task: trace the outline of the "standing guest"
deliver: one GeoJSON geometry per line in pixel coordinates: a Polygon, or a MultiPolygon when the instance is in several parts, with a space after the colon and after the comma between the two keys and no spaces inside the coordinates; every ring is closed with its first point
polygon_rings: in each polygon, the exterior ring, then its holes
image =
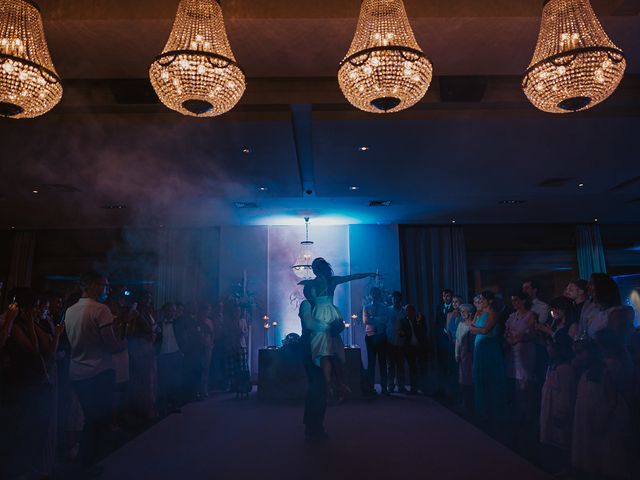
{"type": "Polygon", "coordinates": [[[563,296],[554,299],[550,301],[551,324],[547,325],[537,324],[536,329],[546,336],[548,341],[549,339],[555,341],[561,337],[567,337],[571,339],[575,338],[578,330],[578,324],[573,321],[574,316],[572,315],[573,305],[567,297],[563,296]]]}
{"type": "Polygon", "coordinates": [[[568,324],[578,324],[580,319],[583,308],[588,299],[588,282],[582,279],[577,279],[568,283],[563,294],[563,296],[570,300],[571,304],[571,309],[567,314],[568,324]]]}
{"type": "Polygon", "coordinates": [[[481,422],[488,425],[503,418],[506,398],[506,384],[504,360],[500,340],[498,333],[497,316],[492,307],[494,295],[491,291],[485,291],[473,297],[476,310],[475,318],[470,328],[471,333],[475,335],[473,362],[474,399],[475,413],[481,422]]]}
{"type": "Polygon", "coordinates": [[[184,367],[184,394],[185,400],[201,400],[200,390],[201,386],[202,368],[204,361],[204,346],[202,338],[201,326],[197,319],[198,308],[197,304],[193,303],[188,305],[185,309],[184,314],[175,321],[174,329],[180,350],[184,353],[183,365],[184,367]]]}
{"type": "Polygon", "coordinates": [[[447,390],[449,395],[454,399],[457,397],[458,391],[458,366],[455,354],[455,345],[457,329],[462,319],[459,308],[465,302],[462,298],[454,295],[452,302],[452,311],[447,315],[446,330],[448,341],[447,351],[448,353],[448,375],[447,390]]]}
{"type": "Polygon", "coordinates": [[[210,303],[201,303],[198,307],[198,313],[196,319],[198,325],[200,341],[202,345],[202,351],[200,373],[200,381],[198,395],[201,399],[209,396],[209,382],[212,359],[212,353],[214,345],[214,323],[211,317],[212,311],[212,307],[210,303]]]}
{"type": "Polygon", "coordinates": [[[583,370],[578,382],[573,425],[571,458],[572,466],[581,478],[629,478],[629,466],[626,448],[628,442],[625,434],[629,423],[628,411],[617,390],[612,375],[604,361],[601,351],[593,340],[587,339],[577,342],[574,349],[576,356],[574,360],[577,368],[583,370]]]}
{"type": "Polygon", "coordinates": [[[388,316],[386,328],[386,332],[388,345],[387,357],[388,363],[388,389],[390,393],[396,390],[400,393],[409,393],[406,389],[404,361],[408,337],[407,332],[407,327],[406,312],[402,305],[402,294],[398,291],[394,291],[392,295],[392,304],[388,309],[388,316]]]}
{"type": "Polygon", "coordinates": [[[545,325],[549,319],[549,305],[538,298],[539,286],[537,281],[533,280],[525,280],[522,285],[522,292],[526,294],[530,298],[531,304],[531,311],[536,314],[538,322],[545,325]]]}
{"type": "MultiPolygon", "coordinates": [[[[125,425],[129,404],[128,400],[129,396],[130,364],[128,350],[125,349],[112,355],[112,359],[115,373],[116,385],[113,410],[113,427],[117,429],[125,425]]],[[[130,307],[126,305],[126,298],[122,291],[115,294],[112,292],[106,304],[109,308],[114,318],[114,329],[119,339],[126,340],[128,329],[128,324],[130,317],[130,307]]]]}
{"type": "Polygon", "coordinates": [[[159,339],[159,329],[156,323],[153,305],[153,298],[150,292],[144,291],[140,293],[138,305],[132,316],[129,331],[130,381],[132,407],[142,420],[146,422],[154,420],[157,416],[156,404],[157,396],[157,368],[155,344],[159,339]]]}
{"type": "Polygon", "coordinates": [[[456,331],[455,346],[454,354],[458,365],[458,380],[462,393],[462,400],[464,408],[468,414],[473,414],[473,364],[474,336],[471,332],[470,328],[472,324],[475,311],[473,305],[463,303],[460,307],[461,320],[456,331]]]}
{"type": "Polygon", "coordinates": [[[409,369],[410,381],[411,388],[408,394],[415,395],[420,390],[425,393],[426,363],[427,351],[426,326],[423,315],[416,310],[415,306],[409,304],[405,306],[407,328],[409,332],[409,339],[406,346],[405,355],[409,369]]]}
{"type": "Polygon", "coordinates": [[[80,280],[82,296],[76,304],[67,309],[65,316],[66,331],[71,348],[71,359],[69,376],[83,411],[84,417],[84,427],[80,455],[81,461],[88,475],[98,475],[102,469],[95,465],[106,444],[111,417],[115,384],[115,374],[112,361],[112,355],[126,347],[126,343],[118,338],[114,329],[114,320],[109,308],[102,303],[107,299],[109,284],[105,276],[95,272],[83,274],[80,280]]]}
{"type": "Polygon", "coordinates": [[[31,289],[22,288],[14,290],[9,296],[16,299],[9,307],[5,315],[3,328],[5,341],[2,351],[3,380],[2,389],[2,396],[4,415],[0,444],[3,460],[0,466],[1,478],[11,478],[23,475],[30,479],[44,477],[51,473],[47,461],[47,451],[52,410],[52,397],[53,387],[49,369],[55,357],[55,339],[43,327],[39,319],[41,313],[38,296],[31,289]]]}
{"type": "MultiPolygon", "coordinates": [[[[571,347],[572,341],[568,335],[559,335],[555,337],[548,337],[547,342],[549,365],[542,391],[542,396],[540,418],[540,441],[544,449],[544,457],[548,469],[555,473],[567,472],[569,468],[569,456],[571,441],[575,396],[576,383],[572,363],[573,352],[571,347]]],[[[554,309],[552,301],[551,312],[553,316],[554,309]]]]}
{"type": "Polygon", "coordinates": [[[605,274],[601,273],[593,273],[590,278],[588,288],[591,299],[585,303],[581,315],[577,334],[580,339],[589,338],[594,339],[597,332],[607,327],[609,314],[612,309],[621,305],[621,300],[618,286],[612,278],[605,274]]]}
{"type": "Polygon", "coordinates": [[[532,391],[535,372],[536,349],[534,343],[537,319],[535,314],[530,309],[529,297],[524,292],[516,292],[510,297],[514,311],[507,320],[505,328],[505,339],[508,346],[506,357],[506,365],[507,377],[512,384],[510,388],[516,411],[520,420],[526,423],[532,420],[531,416],[534,409],[532,391]]]}
{"type": "Polygon", "coordinates": [[[449,338],[447,332],[447,319],[449,314],[453,309],[453,291],[449,289],[443,289],[441,292],[441,302],[437,305],[435,313],[435,342],[437,375],[436,396],[442,397],[446,396],[447,384],[449,372],[449,338]]]}
{"type": "Polygon", "coordinates": [[[227,345],[231,362],[231,389],[238,394],[245,393],[248,381],[247,377],[249,372],[248,365],[248,352],[247,348],[248,326],[240,304],[238,298],[234,297],[228,297],[223,304],[223,324],[227,332],[227,345]]]}
{"type": "Polygon", "coordinates": [[[168,302],[162,306],[160,314],[160,320],[159,324],[162,332],[162,340],[157,361],[158,363],[159,409],[160,415],[167,415],[171,413],[179,413],[180,395],[180,383],[182,371],[182,353],[177,342],[174,324],[177,314],[176,304],[168,302]]]}
{"type": "Polygon", "coordinates": [[[368,394],[376,394],[375,389],[375,376],[376,358],[378,361],[380,376],[380,381],[382,393],[388,396],[387,367],[387,344],[386,327],[388,311],[382,300],[382,291],[377,287],[372,287],[370,292],[371,300],[370,304],[364,307],[363,312],[363,322],[365,326],[365,342],[367,350],[367,359],[368,394]]]}

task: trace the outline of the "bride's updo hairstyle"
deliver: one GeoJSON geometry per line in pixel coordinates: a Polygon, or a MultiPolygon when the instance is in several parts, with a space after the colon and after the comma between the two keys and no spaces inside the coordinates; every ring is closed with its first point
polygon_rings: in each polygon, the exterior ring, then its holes
{"type": "Polygon", "coordinates": [[[333,277],[333,271],[331,266],[323,257],[319,257],[314,259],[312,263],[312,271],[317,277],[320,276],[327,278],[333,277]]]}

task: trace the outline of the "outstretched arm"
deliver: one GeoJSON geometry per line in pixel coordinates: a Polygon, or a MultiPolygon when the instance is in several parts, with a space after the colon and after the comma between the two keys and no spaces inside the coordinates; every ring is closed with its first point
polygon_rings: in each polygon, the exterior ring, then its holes
{"type": "Polygon", "coordinates": [[[336,285],[349,282],[353,280],[357,280],[362,279],[369,277],[375,277],[379,274],[373,273],[363,273],[359,274],[356,274],[344,276],[334,276],[333,279],[336,285]]]}

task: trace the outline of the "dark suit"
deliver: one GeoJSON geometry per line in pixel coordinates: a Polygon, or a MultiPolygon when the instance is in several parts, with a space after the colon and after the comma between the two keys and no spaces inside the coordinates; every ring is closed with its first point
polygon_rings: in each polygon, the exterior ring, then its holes
{"type": "Polygon", "coordinates": [[[435,325],[436,357],[438,376],[438,384],[437,389],[440,393],[444,393],[447,385],[447,378],[449,374],[449,356],[450,342],[446,332],[447,316],[453,309],[452,304],[446,304],[441,303],[436,307],[435,318],[435,325]]]}
{"type": "MultiPolygon", "coordinates": [[[[314,364],[312,360],[310,341],[311,333],[305,326],[305,321],[301,318],[302,327],[301,344],[302,361],[307,375],[308,383],[307,394],[305,400],[303,423],[305,425],[307,434],[312,435],[320,434],[324,432],[324,420],[327,402],[326,382],[321,368],[314,364]]],[[[301,305],[301,313],[303,308],[301,305]]]]}

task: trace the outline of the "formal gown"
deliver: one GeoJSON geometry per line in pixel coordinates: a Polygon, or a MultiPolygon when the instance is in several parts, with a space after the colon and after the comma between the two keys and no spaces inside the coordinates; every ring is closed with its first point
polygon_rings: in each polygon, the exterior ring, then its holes
{"type": "MultiPolygon", "coordinates": [[[[504,359],[499,337],[497,333],[498,329],[497,323],[487,334],[476,334],[473,358],[473,376],[476,414],[481,418],[498,418],[504,413],[506,398],[506,381],[504,359]]],[[[477,318],[475,323],[478,328],[483,328],[489,317],[489,313],[484,313],[477,318]]]]}
{"type": "Polygon", "coordinates": [[[327,356],[334,356],[344,364],[345,359],[344,346],[341,335],[332,333],[331,328],[332,323],[337,321],[342,323],[343,319],[341,313],[333,303],[333,296],[319,296],[314,299],[315,305],[312,312],[313,320],[313,327],[310,338],[312,358],[314,363],[319,367],[321,358],[327,356]]]}
{"type": "MultiPolygon", "coordinates": [[[[511,379],[527,382],[534,379],[536,363],[536,352],[535,345],[532,340],[528,339],[510,346],[507,352],[506,359],[507,377],[511,379]]],[[[516,311],[511,314],[506,323],[506,327],[505,336],[509,336],[530,335],[529,323],[532,313],[529,311],[522,315],[516,311]]]]}

